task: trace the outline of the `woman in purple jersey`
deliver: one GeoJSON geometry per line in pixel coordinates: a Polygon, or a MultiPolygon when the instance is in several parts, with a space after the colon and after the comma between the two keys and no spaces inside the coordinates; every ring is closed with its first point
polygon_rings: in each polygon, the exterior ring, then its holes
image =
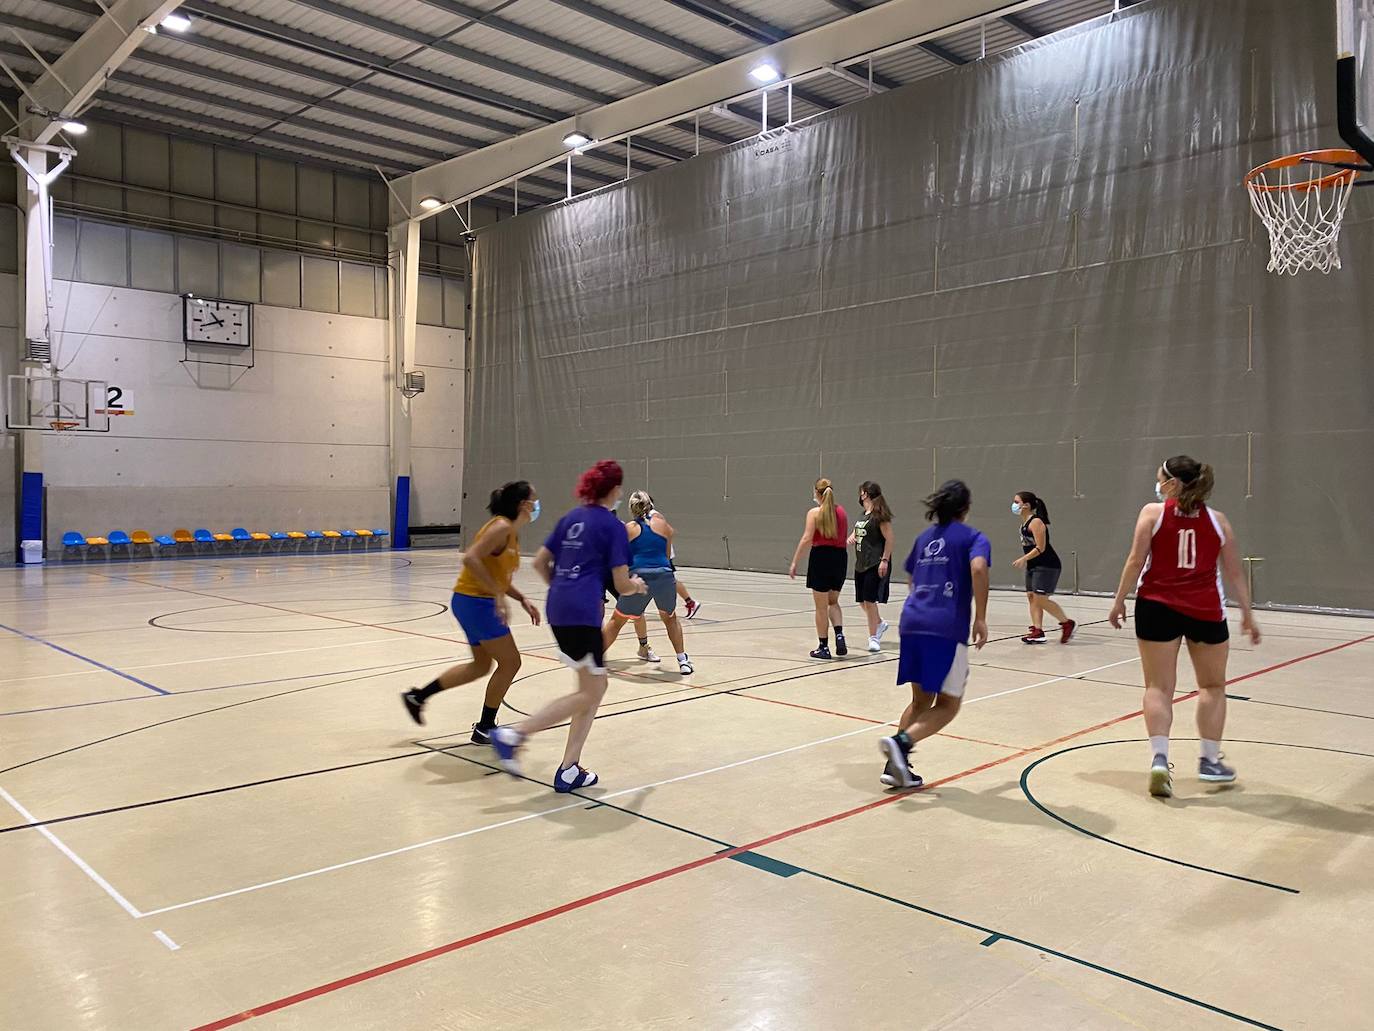
{"type": "Polygon", "coordinates": [[[959,712],[969,672],[967,649],[971,629],[974,648],[981,649],[989,638],[986,618],[992,548],[986,536],[964,522],[971,505],[971,492],[961,480],[948,481],[926,499],[927,519],[935,522],[918,536],[905,566],[909,576],[909,593],[901,614],[898,684],[910,684],[913,698],[899,720],[897,734],[880,740],[880,749],[888,759],[880,781],[889,786],[908,788],[920,787],[924,781],[911,770],[908,759],[917,742],[942,730],[959,712]]]}
{"type": "Polygon", "coordinates": [[[564,756],[554,779],[555,790],[564,793],[597,784],[598,776],[580,765],[581,752],[607,685],[602,630],[604,615],[604,586],[609,580],[621,595],[645,593],[645,581],[628,573],[629,547],[626,529],[613,513],[619,503],[623,473],[617,462],[604,459],[582,475],[576,491],[583,504],[566,514],[553,529],[534,559],[534,568],[547,583],[546,616],[565,663],[577,672],[578,690],[553,701],[517,725],[497,727],[489,735],[502,767],[514,775],[521,776],[515,753],[531,735],[570,720],[564,756]]]}

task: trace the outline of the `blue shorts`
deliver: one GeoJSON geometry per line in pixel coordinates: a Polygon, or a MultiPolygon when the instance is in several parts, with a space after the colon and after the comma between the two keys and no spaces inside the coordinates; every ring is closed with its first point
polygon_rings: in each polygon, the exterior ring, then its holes
{"type": "Polygon", "coordinates": [[[943,694],[955,698],[962,698],[968,677],[969,669],[966,644],[938,636],[917,633],[901,635],[897,685],[918,684],[923,692],[929,694],[943,694]]]}
{"type": "Polygon", "coordinates": [[[454,592],[451,605],[452,611],[467,637],[469,644],[473,646],[508,635],[511,629],[498,618],[495,598],[470,596],[454,592]]]}

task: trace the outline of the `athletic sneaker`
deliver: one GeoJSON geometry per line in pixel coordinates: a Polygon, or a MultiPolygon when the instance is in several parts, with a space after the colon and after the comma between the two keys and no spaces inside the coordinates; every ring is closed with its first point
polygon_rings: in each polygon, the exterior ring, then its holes
{"type": "Polygon", "coordinates": [[[1029,633],[1021,638],[1023,643],[1034,644],[1045,643],[1047,639],[1043,629],[1035,626],[1028,627],[1029,633]]]}
{"type": "Polygon", "coordinates": [[[880,621],[877,629],[875,635],[873,635],[874,639],[880,642],[885,634],[890,628],[890,624],[886,621],[880,621]]]}
{"type": "Polygon", "coordinates": [[[1172,788],[1171,768],[1166,756],[1157,754],[1153,760],[1150,772],[1149,785],[1149,792],[1152,796],[1164,798],[1172,797],[1173,793],[1172,788]]]}
{"type": "Polygon", "coordinates": [[[490,743],[497,754],[499,765],[507,772],[514,776],[522,776],[516,757],[516,753],[523,743],[523,736],[511,726],[498,726],[490,732],[490,743]]]}
{"type": "Polygon", "coordinates": [[[678,658],[681,675],[686,676],[694,673],[694,668],[689,658],[685,654],[678,658]]]}
{"type": "Polygon", "coordinates": [[[880,739],[879,744],[880,751],[887,757],[886,767],[880,779],[884,783],[894,787],[909,788],[920,786],[923,782],[909,767],[909,751],[903,748],[900,742],[893,736],[880,739]]]}
{"type": "Polygon", "coordinates": [[[400,697],[409,715],[416,724],[424,725],[425,721],[423,715],[424,701],[418,698],[416,691],[412,689],[402,693],[400,697]]]}
{"type": "Polygon", "coordinates": [[[495,727],[483,727],[475,722],[472,726],[471,742],[475,744],[484,745],[491,744],[491,732],[495,727]]]}
{"type": "Polygon", "coordinates": [[[836,657],[842,657],[848,655],[848,650],[846,640],[843,634],[837,633],[835,636],[836,645],[835,652],[836,657]]]}
{"type": "Polygon", "coordinates": [[[693,619],[700,611],[703,605],[693,600],[688,600],[685,604],[685,614],[687,619],[693,619]]]}
{"type": "Polygon", "coordinates": [[[869,653],[877,653],[881,651],[881,646],[879,636],[871,636],[869,639],[868,649],[869,653]]]}
{"type": "Polygon", "coordinates": [[[1075,621],[1070,619],[1060,624],[1061,644],[1067,644],[1073,635],[1077,625],[1075,621]]]}
{"type": "Polygon", "coordinates": [[[826,660],[833,659],[828,644],[822,644],[817,648],[809,653],[810,657],[814,659],[822,659],[826,660]]]}
{"type": "Polygon", "coordinates": [[[554,790],[559,793],[568,793],[578,789],[593,786],[598,783],[598,775],[578,765],[558,769],[554,781],[554,790]]]}
{"type": "Polygon", "coordinates": [[[1236,771],[1222,762],[1220,757],[1215,761],[1209,760],[1204,757],[1199,759],[1199,779],[1205,782],[1222,783],[1230,783],[1236,781],[1236,771]]]}
{"type": "Polygon", "coordinates": [[[651,648],[646,645],[639,648],[638,653],[638,657],[643,661],[647,663],[655,664],[660,662],[660,658],[653,652],[651,648]]]}

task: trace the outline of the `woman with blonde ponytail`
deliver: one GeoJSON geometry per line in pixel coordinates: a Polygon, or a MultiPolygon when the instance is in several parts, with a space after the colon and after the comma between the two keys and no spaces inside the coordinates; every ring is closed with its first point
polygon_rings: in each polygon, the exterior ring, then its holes
{"type": "Polygon", "coordinates": [[[836,503],[831,482],[821,477],[814,483],[812,505],[807,514],[804,529],[789,569],[789,576],[795,580],[802,557],[809,552],[806,583],[813,595],[819,647],[810,653],[811,658],[830,659],[829,628],[834,627],[836,648],[834,655],[842,657],[848,654],[838,596],[846,583],[848,568],[847,541],[849,525],[845,509],[836,503]]]}

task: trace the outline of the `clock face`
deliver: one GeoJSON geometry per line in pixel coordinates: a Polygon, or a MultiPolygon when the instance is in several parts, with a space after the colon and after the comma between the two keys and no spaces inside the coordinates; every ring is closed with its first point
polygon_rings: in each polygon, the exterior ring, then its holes
{"type": "Polygon", "coordinates": [[[184,302],[184,339],[189,342],[245,347],[250,345],[250,304],[195,297],[185,297],[184,302]]]}

